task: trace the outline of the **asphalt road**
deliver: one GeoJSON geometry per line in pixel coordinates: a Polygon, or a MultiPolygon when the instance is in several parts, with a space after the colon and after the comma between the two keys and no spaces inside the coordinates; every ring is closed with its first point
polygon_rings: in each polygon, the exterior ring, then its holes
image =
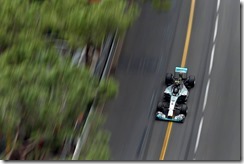
{"type": "MultiPolygon", "coordinates": [[[[165,156],[165,160],[240,160],[240,103],[240,21],[239,17],[240,9],[239,1],[222,0],[218,2],[217,0],[196,0],[191,39],[189,49],[186,65],[189,69],[189,73],[196,76],[197,83],[194,89],[190,90],[190,97],[188,101],[189,113],[184,124],[180,124],[174,123],[165,156]],[[206,94],[206,88],[208,88],[207,97],[206,94]]],[[[134,25],[129,30],[125,39],[115,76],[120,84],[119,93],[116,99],[105,105],[104,111],[108,119],[105,128],[111,132],[110,146],[112,154],[112,160],[158,160],[161,152],[163,141],[168,122],[154,121],[154,113],[157,102],[164,87],[161,82],[167,72],[173,72],[176,65],[180,66],[185,40],[191,0],[177,1],[179,0],[172,0],[172,7],[170,11],[166,12],[158,12],[152,9],[149,3],[143,5],[141,15],[134,25]]]]}
{"type": "MultiPolygon", "coordinates": [[[[202,114],[203,120],[201,133],[198,148],[195,154],[195,160],[241,160],[241,84],[240,71],[241,67],[240,48],[240,1],[236,0],[232,1],[228,0],[221,0],[217,14],[219,17],[216,38],[215,42],[210,41],[210,49],[212,54],[214,44],[215,46],[215,51],[213,59],[213,64],[211,72],[209,70],[209,65],[206,66],[206,71],[204,79],[205,83],[202,90],[206,87],[206,82],[209,81],[209,89],[205,111],[202,114]]],[[[198,51],[193,48],[192,49],[192,55],[198,51]]],[[[192,159],[191,154],[187,158],[192,159]]],[[[198,129],[197,124],[194,129],[198,129]]],[[[191,147],[195,147],[194,142],[191,147]]],[[[202,95],[201,100],[205,99],[202,95]]]]}

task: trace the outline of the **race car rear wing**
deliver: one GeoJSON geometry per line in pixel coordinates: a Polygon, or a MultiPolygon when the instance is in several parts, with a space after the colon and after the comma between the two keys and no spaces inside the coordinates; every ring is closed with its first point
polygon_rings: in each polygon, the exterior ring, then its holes
{"type": "Polygon", "coordinates": [[[187,73],[188,69],[186,68],[180,67],[176,67],[175,70],[176,73],[187,73]]]}

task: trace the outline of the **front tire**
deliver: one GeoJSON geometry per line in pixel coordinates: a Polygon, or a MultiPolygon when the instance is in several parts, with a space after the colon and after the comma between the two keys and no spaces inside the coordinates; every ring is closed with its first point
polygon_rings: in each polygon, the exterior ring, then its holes
{"type": "Polygon", "coordinates": [[[182,104],[180,110],[182,115],[183,113],[186,117],[188,110],[188,108],[186,104],[182,104]]]}
{"type": "Polygon", "coordinates": [[[161,102],[159,102],[157,106],[157,109],[162,109],[163,107],[163,103],[161,102]]]}

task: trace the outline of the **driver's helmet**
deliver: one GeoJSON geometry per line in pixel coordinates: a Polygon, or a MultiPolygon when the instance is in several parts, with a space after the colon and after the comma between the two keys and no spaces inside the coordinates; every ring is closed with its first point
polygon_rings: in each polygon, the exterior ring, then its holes
{"type": "Polygon", "coordinates": [[[174,87],[173,91],[173,95],[174,95],[178,94],[179,90],[178,87],[174,87]]]}

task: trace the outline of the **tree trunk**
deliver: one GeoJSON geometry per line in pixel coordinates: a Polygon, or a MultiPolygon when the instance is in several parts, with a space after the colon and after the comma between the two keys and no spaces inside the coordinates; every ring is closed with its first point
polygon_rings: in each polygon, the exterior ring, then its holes
{"type": "Polygon", "coordinates": [[[6,154],[10,153],[11,149],[11,140],[12,140],[10,131],[8,131],[6,137],[6,147],[5,152],[6,154]]]}
{"type": "MultiPolygon", "coordinates": [[[[7,154],[6,158],[8,161],[11,157],[13,152],[14,152],[18,138],[19,134],[19,130],[20,128],[18,125],[18,127],[13,143],[13,145],[9,153],[7,154]]],[[[16,154],[15,152],[14,154],[16,154]]]]}
{"type": "Polygon", "coordinates": [[[37,145],[36,142],[32,143],[31,143],[24,148],[25,149],[20,152],[24,152],[21,154],[21,160],[26,160],[26,158],[35,147],[37,145]]]}

